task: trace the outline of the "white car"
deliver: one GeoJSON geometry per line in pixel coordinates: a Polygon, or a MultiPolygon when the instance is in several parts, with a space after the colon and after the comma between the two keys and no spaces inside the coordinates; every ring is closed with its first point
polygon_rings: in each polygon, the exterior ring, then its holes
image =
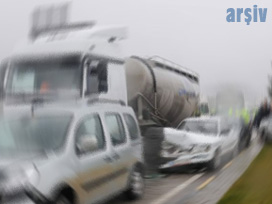
{"type": "Polygon", "coordinates": [[[231,121],[226,118],[214,117],[202,117],[198,118],[190,118],[183,121],[176,129],[168,128],[164,129],[165,140],[162,145],[161,157],[167,162],[159,167],[163,170],[186,165],[205,165],[211,170],[218,168],[221,162],[222,156],[230,152],[234,157],[238,152],[239,131],[232,125],[231,121]]]}
{"type": "Polygon", "coordinates": [[[259,134],[265,141],[272,142],[272,115],[270,115],[270,116],[266,118],[260,123],[259,130],[258,129],[259,134]]]}

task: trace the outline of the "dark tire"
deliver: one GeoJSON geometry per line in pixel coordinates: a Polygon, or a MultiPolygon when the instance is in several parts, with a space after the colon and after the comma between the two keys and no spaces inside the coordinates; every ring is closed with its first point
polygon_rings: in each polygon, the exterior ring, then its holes
{"type": "Polygon", "coordinates": [[[234,159],[239,153],[239,148],[237,144],[236,147],[235,146],[232,152],[232,159],[234,159]]]}
{"type": "Polygon", "coordinates": [[[240,133],[239,142],[238,151],[241,152],[246,148],[246,146],[247,140],[246,142],[247,138],[247,135],[246,128],[242,128],[241,132],[240,133]]]}
{"type": "Polygon", "coordinates": [[[250,135],[248,135],[247,142],[246,141],[246,146],[244,147],[249,148],[250,144],[251,144],[251,133],[249,133],[250,135]]]}
{"type": "Polygon", "coordinates": [[[260,143],[263,144],[266,142],[266,134],[264,130],[262,131],[261,132],[259,139],[260,143]]]}
{"type": "Polygon", "coordinates": [[[221,157],[220,150],[216,150],[213,158],[210,162],[209,161],[207,166],[208,170],[209,171],[213,171],[217,169],[217,167],[218,169],[221,163],[221,157]]]}
{"type": "Polygon", "coordinates": [[[74,204],[74,202],[70,199],[65,196],[65,195],[62,195],[58,196],[58,197],[55,202],[55,204],[74,204]]]}
{"type": "Polygon", "coordinates": [[[250,125],[247,126],[247,130],[246,133],[247,131],[246,135],[247,135],[246,139],[245,148],[249,148],[249,147],[251,143],[252,131],[252,129],[250,125]]]}
{"type": "Polygon", "coordinates": [[[139,167],[135,167],[132,171],[129,180],[128,189],[125,193],[128,199],[133,200],[140,199],[144,194],[144,188],[145,188],[143,172],[139,167]]]}

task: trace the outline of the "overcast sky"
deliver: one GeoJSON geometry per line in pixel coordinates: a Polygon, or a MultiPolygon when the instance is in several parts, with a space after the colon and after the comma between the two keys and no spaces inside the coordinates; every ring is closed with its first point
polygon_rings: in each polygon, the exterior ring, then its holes
{"type": "MultiPolygon", "coordinates": [[[[127,55],[135,55],[146,56],[159,55],[192,69],[200,74],[202,92],[212,95],[223,84],[227,83],[239,87],[244,90],[246,94],[252,98],[259,98],[266,95],[267,75],[272,72],[271,66],[272,52],[272,4],[271,0],[181,0],[77,0],[72,2],[71,21],[88,20],[95,20],[100,24],[119,24],[128,26],[130,34],[126,44],[127,55]],[[242,18],[242,23],[227,23],[226,18],[228,8],[252,8],[256,4],[260,8],[268,8],[267,19],[265,23],[251,23],[248,27],[242,18]]],[[[17,43],[26,38],[29,30],[31,12],[34,7],[53,2],[66,2],[55,0],[0,0],[0,24],[1,28],[0,49],[0,59],[10,54],[17,43]]]]}

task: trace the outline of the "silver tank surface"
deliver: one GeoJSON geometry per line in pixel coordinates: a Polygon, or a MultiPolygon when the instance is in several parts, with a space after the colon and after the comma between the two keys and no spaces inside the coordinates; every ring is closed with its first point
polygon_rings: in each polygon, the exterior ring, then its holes
{"type": "Polygon", "coordinates": [[[151,121],[156,124],[162,126],[176,127],[183,119],[192,116],[197,107],[199,100],[199,88],[198,75],[189,70],[181,67],[178,67],[174,64],[170,64],[165,62],[160,59],[160,62],[156,59],[144,59],[137,57],[131,57],[126,60],[125,69],[127,82],[128,100],[128,104],[133,107],[139,119],[140,125],[147,125],[151,121]],[[145,118],[146,113],[148,113],[148,119],[145,118]]]}

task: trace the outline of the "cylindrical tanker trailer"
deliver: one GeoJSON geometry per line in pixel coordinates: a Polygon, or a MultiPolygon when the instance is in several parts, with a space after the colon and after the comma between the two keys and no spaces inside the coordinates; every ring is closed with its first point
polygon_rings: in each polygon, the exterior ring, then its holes
{"type": "Polygon", "coordinates": [[[197,107],[199,100],[199,79],[197,74],[185,68],[157,56],[148,59],[144,59],[139,57],[131,57],[126,60],[125,67],[127,85],[128,103],[135,111],[141,126],[148,125],[153,123],[160,126],[176,127],[184,118],[192,116],[197,107]]]}

